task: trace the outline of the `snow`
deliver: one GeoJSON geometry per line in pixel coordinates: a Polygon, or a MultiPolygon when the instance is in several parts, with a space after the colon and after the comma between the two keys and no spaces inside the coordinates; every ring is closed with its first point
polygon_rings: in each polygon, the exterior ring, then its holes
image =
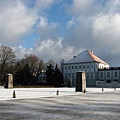
{"type": "Polygon", "coordinates": [[[53,96],[57,94],[57,90],[59,91],[59,95],[65,95],[72,94],[70,95],[75,94],[76,94],[75,91],[75,89],[73,88],[19,88],[9,89],[5,89],[2,87],[0,87],[1,88],[0,91],[0,100],[5,100],[12,99],[13,95],[13,91],[15,91],[16,95],[17,100],[18,99],[23,98],[31,98],[44,97],[48,97],[53,96]]]}
{"type": "Polygon", "coordinates": [[[57,90],[59,91],[59,95],[70,95],[75,94],[75,88],[17,88],[9,89],[5,89],[2,87],[0,87],[0,100],[4,100],[15,99],[11,97],[13,97],[13,91],[15,91],[16,95],[16,99],[19,99],[32,98],[45,97],[56,96],[57,92],[57,90]]]}
{"type": "Polygon", "coordinates": [[[104,88],[104,90],[102,93],[102,88],[88,88],[86,89],[86,93],[79,92],[75,92],[75,88],[23,88],[5,89],[2,87],[0,87],[0,120],[7,120],[5,119],[14,120],[27,120],[25,119],[34,120],[85,120],[119,120],[120,116],[120,88],[116,88],[116,92],[113,88],[104,88]],[[12,98],[14,89],[16,93],[16,98],[12,98]],[[56,95],[57,90],[59,91],[59,95],[56,95]]]}
{"type": "Polygon", "coordinates": [[[74,57],[65,63],[73,63],[86,62],[94,61],[92,57],[90,55],[88,51],[89,50],[85,50],[85,51],[74,57]]]}
{"type": "MultiPolygon", "coordinates": [[[[18,88],[8,89],[4,89],[4,87],[0,86],[0,100],[5,100],[14,99],[13,96],[13,91],[15,91],[16,95],[16,99],[20,99],[31,98],[36,98],[45,97],[56,96],[57,92],[58,89],[59,92],[59,96],[68,95],[74,95],[83,94],[80,92],[75,92],[75,88],[69,88],[65,87],[61,88],[18,88]]],[[[87,93],[100,93],[102,92],[102,88],[88,88],[86,89],[87,93]]],[[[112,88],[104,88],[104,92],[112,92],[115,90],[112,88]]],[[[120,90],[120,88],[117,88],[117,91],[120,90]]]]}

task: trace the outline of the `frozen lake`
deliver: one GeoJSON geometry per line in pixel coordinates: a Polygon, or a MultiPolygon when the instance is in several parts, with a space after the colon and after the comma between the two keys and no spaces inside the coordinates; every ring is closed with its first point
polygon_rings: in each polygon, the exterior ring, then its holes
{"type": "Polygon", "coordinates": [[[75,92],[75,88],[23,88],[9,89],[5,89],[2,87],[0,87],[0,120],[8,120],[6,119],[13,120],[17,120],[15,119],[22,120],[119,120],[120,118],[120,88],[116,89],[116,91],[113,89],[104,88],[104,92],[103,93],[101,88],[87,88],[87,93],[75,92]],[[14,89],[16,93],[16,98],[12,98],[12,96],[14,89]],[[59,95],[55,95],[57,90],[59,90],[59,95]]]}

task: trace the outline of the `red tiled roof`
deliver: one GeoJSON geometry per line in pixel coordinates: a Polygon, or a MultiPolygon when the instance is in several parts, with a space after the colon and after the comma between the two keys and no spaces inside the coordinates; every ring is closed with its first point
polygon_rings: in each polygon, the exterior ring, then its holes
{"type": "Polygon", "coordinates": [[[106,64],[108,64],[93,54],[92,52],[88,51],[88,52],[93,60],[97,62],[106,64]]]}
{"type": "Polygon", "coordinates": [[[70,63],[74,63],[87,62],[97,62],[105,64],[108,64],[96,56],[90,51],[88,50],[86,50],[84,51],[78,55],[73,57],[73,58],[66,62],[67,64],[70,63]]]}

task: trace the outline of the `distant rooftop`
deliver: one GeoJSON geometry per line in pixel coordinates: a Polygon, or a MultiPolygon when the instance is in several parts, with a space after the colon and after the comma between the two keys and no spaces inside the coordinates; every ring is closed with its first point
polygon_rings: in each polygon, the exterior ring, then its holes
{"type": "Polygon", "coordinates": [[[88,50],[86,50],[84,51],[78,55],[73,57],[73,58],[66,62],[66,64],[69,63],[74,63],[87,62],[96,62],[106,64],[108,64],[93,54],[94,53],[88,50]]]}
{"type": "Polygon", "coordinates": [[[110,67],[108,68],[100,68],[97,70],[101,71],[114,70],[120,70],[120,67],[110,67]]]}

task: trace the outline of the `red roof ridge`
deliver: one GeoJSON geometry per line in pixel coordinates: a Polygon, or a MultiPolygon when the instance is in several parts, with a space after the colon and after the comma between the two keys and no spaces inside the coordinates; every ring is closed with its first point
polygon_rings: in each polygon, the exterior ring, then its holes
{"type": "Polygon", "coordinates": [[[97,62],[107,64],[107,63],[102,60],[93,54],[94,53],[88,50],[88,52],[92,59],[97,62]]]}

